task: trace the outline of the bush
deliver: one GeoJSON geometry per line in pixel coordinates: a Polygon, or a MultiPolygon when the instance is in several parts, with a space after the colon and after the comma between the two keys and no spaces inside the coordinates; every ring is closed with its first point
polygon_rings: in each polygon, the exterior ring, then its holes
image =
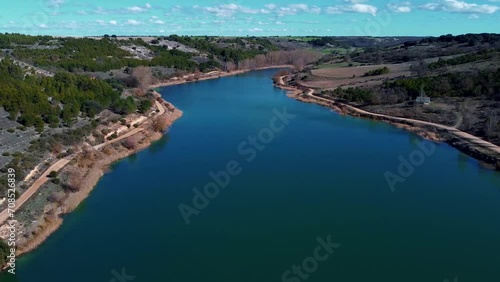
{"type": "Polygon", "coordinates": [[[10,248],[9,248],[8,244],[1,239],[0,240],[0,265],[4,266],[7,262],[7,256],[8,256],[10,252],[10,248]]]}
{"type": "Polygon", "coordinates": [[[2,153],[2,156],[6,156],[4,157],[10,156],[10,153],[9,152],[6,152],[2,153]]]}
{"type": "Polygon", "coordinates": [[[48,175],[49,178],[54,178],[58,176],[58,173],[55,171],[51,171],[48,175]]]}
{"type": "Polygon", "coordinates": [[[135,137],[130,137],[123,141],[122,145],[126,148],[130,150],[135,149],[137,145],[137,141],[135,137]]]}
{"type": "Polygon", "coordinates": [[[139,104],[137,108],[140,113],[143,114],[148,111],[151,107],[152,105],[151,101],[147,100],[142,100],[139,104]]]}
{"type": "Polygon", "coordinates": [[[364,76],[375,76],[389,73],[390,71],[390,69],[386,67],[382,67],[384,68],[375,69],[365,73],[364,76]]]}
{"type": "Polygon", "coordinates": [[[59,178],[54,178],[50,181],[53,183],[57,185],[59,185],[61,182],[59,178]]]}
{"type": "Polygon", "coordinates": [[[12,133],[16,132],[15,131],[15,129],[11,128],[10,127],[7,131],[7,132],[12,133]]]}
{"type": "Polygon", "coordinates": [[[168,123],[166,119],[165,118],[157,117],[153,120],[152,127],[152,129],[156,132],[161,132],[165,131],[168,127],[168,123]]]}

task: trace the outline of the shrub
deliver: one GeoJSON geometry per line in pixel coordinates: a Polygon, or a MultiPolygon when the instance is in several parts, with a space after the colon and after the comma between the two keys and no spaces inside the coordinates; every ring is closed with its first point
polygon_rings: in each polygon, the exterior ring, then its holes
{"type": "Polygon", "coordinates": [[[130,137],[123,141],[122,144],[123,146],[128,149],[131,150],[137,147],[137,142],[136,138],[132,137],[130,137]]]}
{"type": "Polygon", "coordinates": [[[51,171],[48,175],[49,178],[53,178],[57,177],[58,173],[55,171],[51,171]]]}
{"type": "Polygon", "coordinates": [[[57,185],[59,185],[61,182],[59,178],[54,178],[50,181],[53,183],[57,185]]]}
{"type": "Polygon", "coordinates": [[[390,69],[386,67],[382,67],[384,68],[375,69],[365,73],[364,76],[375,76],[389,73],[390,71],[390,69]]]}
{"type": "Polygon", "coordinates": [[[10,128],[6,131],[10,133],[14,133],[15,131],[15,129],[14,128],[10,128]]]}
{"type": "Polygon", "coordinates": [[[9,152],[6,152],[2,153],[2,156],[6,156],[4,157],[10,156],[10,153],[9,152]]]}
{"type": "Polygon", "coordinates": [[[161,132],[165,131],[168,127],[168,123],[166,119],[165,118],[157,117],[153,120],[152,125],[152,129],[156,132],[161,132]]]}

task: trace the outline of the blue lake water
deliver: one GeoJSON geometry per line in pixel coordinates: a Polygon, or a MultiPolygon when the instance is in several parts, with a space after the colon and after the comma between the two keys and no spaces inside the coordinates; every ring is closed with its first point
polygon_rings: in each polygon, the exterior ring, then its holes
{"type": "Polygon", "coordinates": [[[0,274],[0,281],[42,282],[139,281],[226,282],[309,281],[329,281],[440,282],[458,277],[459,282],[500,280],[500,173],[481,168],[477,162],[445,144],[435,144],[383,123],[339,115],[324,107],[299,102],[286,97],[284,91],[274,88],[270,78],[276,70],[266,70],[225,78],[163,88],[160,94],[185,113],[165,137],[148,149],[115,164],[111,172],[103,177],[89,198],[74,212],[66,216],[60,229],[35,251],[21,258],[18,264],[16,277],[0,274]],[[190,215],[188,225],[179,209],[181,203],[193,210],[194,187],[202,191],[204,186],[213,181],[209,172],[227,171],[228,163],[233,174],[226,187],[217,192],[212,184],[212,199],[198,199],[196,212],[190,215]],[[332,254],[321,246],[321,261],[315,256],[321,241],[337,243],[332,254]],[[398,171],[402,158],[417,164],[403,169],[403,177],[398,171]],[[392,190],[386,179],[387,171],[397,178],[392,190]],[[284,120],[284,108],[295,117],[284,120]],[[257,136],[257,145],[252,145],[252,136],[257,136]],[[430,153],[420,148],[434,148],[430,153]]]}

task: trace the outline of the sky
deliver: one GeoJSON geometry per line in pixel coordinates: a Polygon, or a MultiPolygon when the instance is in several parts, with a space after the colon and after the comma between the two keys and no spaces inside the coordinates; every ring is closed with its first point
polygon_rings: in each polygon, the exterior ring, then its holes
{"type": "Polygon", "coordinates": [[[332,36],[418,36],[491,32],[500,32],[500,0],[425,0],[403,1],[359,0],[276,0],[88,0],[0,0],[0,32],[67,36],[118,35],[201,35],[252,36],[286,35],[303,36],[311,35],[332,36]]]}

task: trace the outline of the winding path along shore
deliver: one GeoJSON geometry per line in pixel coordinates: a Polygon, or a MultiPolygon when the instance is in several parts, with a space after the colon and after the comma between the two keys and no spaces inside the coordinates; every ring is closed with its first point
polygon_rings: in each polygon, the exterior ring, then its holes
{"type": "Polygon", "coordinates": [[[304,94],[310,99],[319,104],[331,107],[342,114],[346,114],[378,120],[388,121],[392,123],[416,126],[428,126],[450,134],[456,139],[444,138],[446,142],[467,154],[482,161],[495,165],[497,169],[500,169],[500,147],[471,134],[461,131],[455,127],[447,126],[440,124],[413,119],[403,118],[374,113],[363,110],[350,105],[339,102],[314,95],[314,89],[308,88],[305,92],[295,87],[287,85],[284,81],[285,76],[281,76],[276,86],[280,88],[291,92],[289,96],[305,102],[310,102],[299,95],[304,94]]]}

